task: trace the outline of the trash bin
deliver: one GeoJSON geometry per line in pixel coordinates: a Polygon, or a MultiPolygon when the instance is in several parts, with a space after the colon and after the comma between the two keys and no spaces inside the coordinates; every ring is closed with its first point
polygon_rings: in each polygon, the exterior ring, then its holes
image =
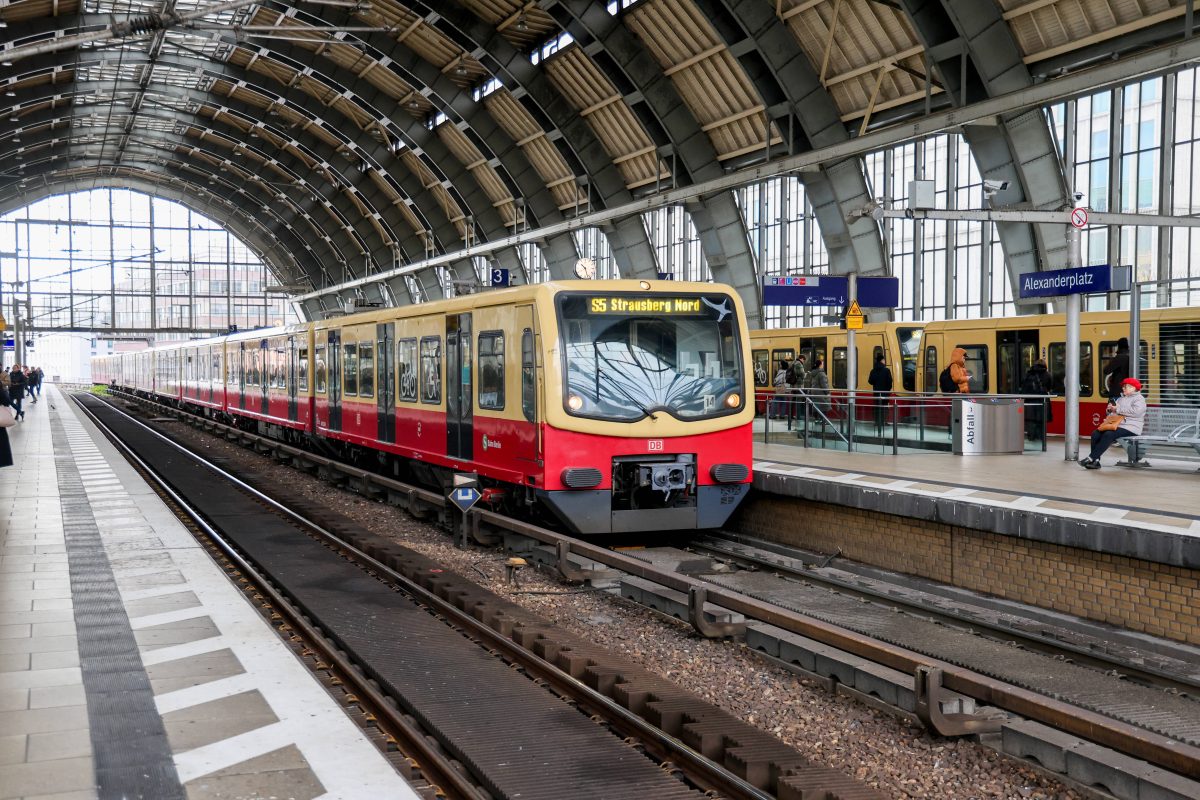
{"type": "Polygon", "coordinates": [[[1024,400],[1018,398],[973,397],[953,397],[951,428],[953,453],[960,455],[976,455],[1022,453],[1024,449],[1024,400]]]}

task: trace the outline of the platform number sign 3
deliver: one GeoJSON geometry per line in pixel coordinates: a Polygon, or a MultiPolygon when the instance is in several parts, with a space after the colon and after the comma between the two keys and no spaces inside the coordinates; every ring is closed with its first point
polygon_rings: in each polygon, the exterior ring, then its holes
{"type": "Polygon", "coordinates": [[[509,286],[509,270],[505,268],[492,268],[490,276],[490,285],[493,287],[505,287],[509,286]]]}

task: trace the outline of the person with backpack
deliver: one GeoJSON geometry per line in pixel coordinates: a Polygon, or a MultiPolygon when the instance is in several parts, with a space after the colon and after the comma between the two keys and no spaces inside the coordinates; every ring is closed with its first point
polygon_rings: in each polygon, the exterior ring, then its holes
{"type": "Polygon", "coordinates": [[[787,401],[783,395],[788,391],[788,378],[790,371],[790,363],[786,360],[781,360],[773,381],[775,393],[769,404],[769,418],[778,419],[785,415],[781,412],[787,401]]]}
{"type": "Polygon", "coordinates": [[[952,352],[949,364],[939,377],[939,385],[942,393],[947,394],[960,393],[967,394],[970,390],[969,384],[971,376],[966,369],[965,360],[966,350],[957,346],[952,352]]]}
{"type": "Polygon", "coordinates": [[[812,367],[805,373],[803,388],[815,408],[827,413],[830,384],[824,368],[824,360],[819,356],[814,356],[812,367]]]}
{"type": "Polygon", "coordinates": [[[1123,337],[1118,340],[1116,353],[1105,366],[1103,371],[1105,378],[1105,392],[1110,399],[1114,400],[1121,396],[1124,380],[1130,376],[1130,350],[1128,338],[1123,337]]]}
{"type": "MultiPolygon", "coordinates": [[[[1026,438],[1032,441],[1040,441],[1044,435],[1043,417],[1045,411],[1045,420],[1048,424],[1050,417],[1050,405],[1044,401],[1026,398],[1024,418],[1025,422],[1026,438]]],[[[1024,395],[1049,396],[1051,381],[1048,369],[1043,360],[1038,360],[1027,371],[1020,387],[1020,393],[1024,395]]]]}
{"type": "Polygon", "coordinates": [[[893,375],[885,363],[885,356],[879,353],[876,357],[876,362],[868,377],[868,382],[874,392],[874,421],[877,434],[882,434],[885,416],[886,399],[893,390],[893,375]]]}

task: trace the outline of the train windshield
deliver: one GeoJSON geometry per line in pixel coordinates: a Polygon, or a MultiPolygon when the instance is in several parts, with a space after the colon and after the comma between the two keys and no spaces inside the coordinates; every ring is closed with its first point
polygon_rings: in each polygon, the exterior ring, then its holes
{"type": "Polygon", "coordinates": [[[733,300],[725,295],[605,294],[570,295],[559,297],[559,319],[563,342],[566,379],[564,405],[572,415],[632,422],[663,411],[683,420],[737,413],[743,402],[740,335],[733,300]]]}

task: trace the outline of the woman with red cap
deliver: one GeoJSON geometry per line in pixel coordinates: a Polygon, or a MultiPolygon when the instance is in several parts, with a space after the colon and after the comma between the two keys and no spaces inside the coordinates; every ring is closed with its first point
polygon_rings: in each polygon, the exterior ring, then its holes
{"type": "Polygon", "coordinates": [[[1100,457],[1117,439],[1141,434],[1147,407],[1145,399],[1140,393],[1142,386],[1137,378],[1127,377],[1120,383],[1121,395],[1110,402],[1107,408],[1108,415],[1119,415],[1122,419],[1116,421],[1116,426],[1103,425],[1091,434],[1091,450],[1090,455],[1078,463],[1086,469],[1101,469],[1100,457]]]}

